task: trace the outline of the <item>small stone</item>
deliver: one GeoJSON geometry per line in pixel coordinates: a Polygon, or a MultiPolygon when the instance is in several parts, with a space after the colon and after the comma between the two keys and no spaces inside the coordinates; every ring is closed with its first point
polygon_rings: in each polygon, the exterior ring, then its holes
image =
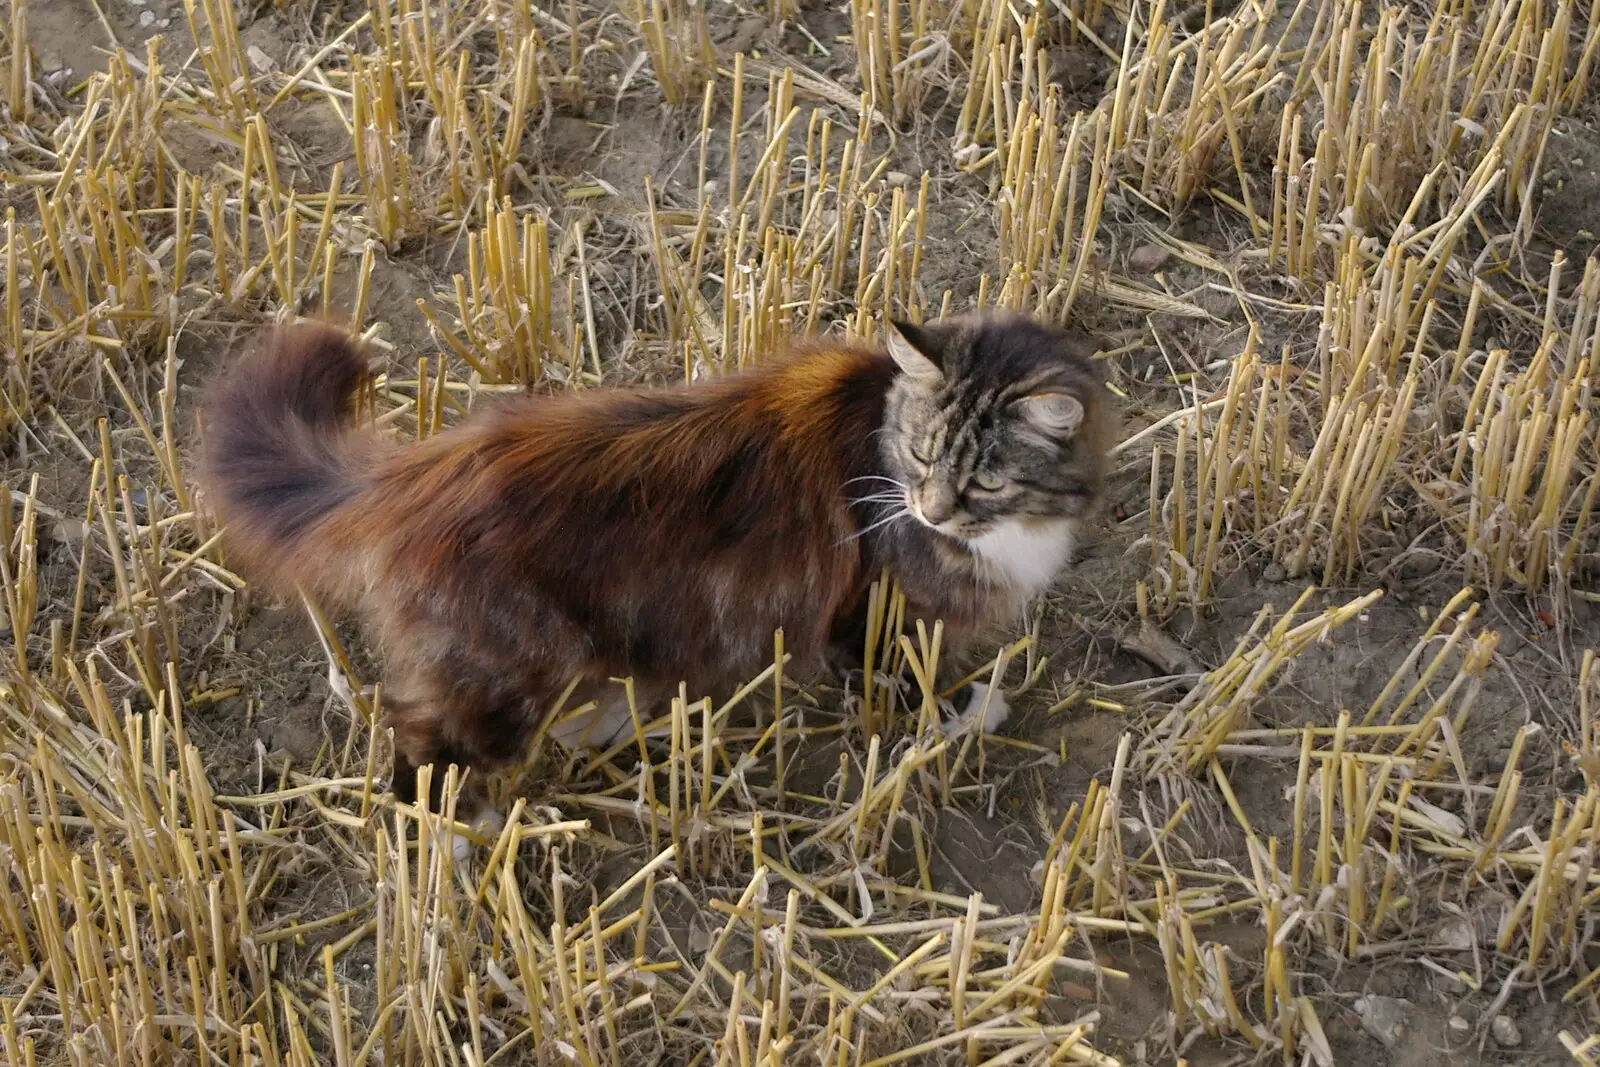
{"type": "Polygon", "coordinates": [[[1418,555],[1409,556],[1399,569],[1402,577],[1411,580],[1421,579],[1429,576],[1438,571],[1442,564],[1441,559],[1436,555],[1418,555]]]}
{"type": "Polygon", "coordinates": [[[48,526],[48,534],[51,539],[63,544],[78,546],[82,544],[88,530],[86,524],[81,520],[69,517],[65,517],[48,526]]]}
{"type": "Polygon", "coordinates": [[[1469,1032],[1471,1028],[1471,1024],[1464,1018],[1458,1015],[1451,1015],[1447,1021],[1447,1026],[1451,1033],[1459,1035],[1463,1035],[1469,1032]]]}
{"type": "Polygon", "coordinates": [[[1370,995],[1358,999],[1354,1005],[1363,1028],[1387,1047],[1394,1047],[1404,1032],[1406,1020],[1412,1005],[1408,1002],[1398,998],[1370,995]]]}
{"type": "Polygon", "coordinates": [[[1462,916],[1454,916],[1440,926],[1434,937],[1433,946],[1438,949],[1455,952],[1471,952],[1477,943],[1477,936],[1470,922],[1462,916]]]}
{"type": "Polygon", "coordinates": [[[142,28],[148,28],[155,24],[156,16],[152,11],[146,10],[140,12],[138,19],[138,25],[142,28]]]}
{"type": "Polygon", "coordinates": [[[258,73],[264,74],[273,71],[276,65],[272,57],[257,45],[251,44],[245,52],[250,65],[258,73]]]}
{"type": "Polygon", "coordinates": [[[1498,1014],[1491,1020],[1490,1029],[1491,1035],[1500,1046],[1508,1048],[1520,1046],[1523,1040],[1520,1030],[1514,1020],[1508,1014],[1498,1014]]]}
{"type": "Polygon", "coordinates": [[[890,186],[897,187],[902,187],[908,185],[911,181],[911,177],[908,173],[897,171],[888,171],[885,175],[885,180],[890,186]]]}
{"type": "Polygon", "coordinates": [[[1172,257],[1172,251],[1157,244],[1146,244],[1134,249],[1129,258],[1129,265],[1131,269],[1141,273],[1151,273],[1165,265],[1172,257]]]}
{"type": "Polygon", "coordinates": [[[1270,583],[1275,583],[1284,581],[1287,576],[1286,570],[1280,563],[1272,562],[1265,567],[1262,574],[1263,581],[1270,583]]]}
{"type": "Polygon", "coordinates": [[[951,156],[958,166],[970,166],[983,156],[983,146],[979,144],[969,144],[954,149],[951,156]]]}

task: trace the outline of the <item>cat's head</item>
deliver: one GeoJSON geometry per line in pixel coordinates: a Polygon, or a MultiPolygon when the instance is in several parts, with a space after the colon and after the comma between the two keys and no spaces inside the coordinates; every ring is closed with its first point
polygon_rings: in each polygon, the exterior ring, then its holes
{"type": "Polygon", "coordinates": [[[914,519],[960,541],[974,540],[1010,521],[1032,522],[1085,516],[1100,499],[1109,426],[1102,372],[1091,358],[1092,347],[1080,337],[1018,315],[990,314],[945,320],[919,326],[894,322],[887,343],[899,373],[888,398],[881,450],[887,474],[904,487],[906,508],[914,519]]]}

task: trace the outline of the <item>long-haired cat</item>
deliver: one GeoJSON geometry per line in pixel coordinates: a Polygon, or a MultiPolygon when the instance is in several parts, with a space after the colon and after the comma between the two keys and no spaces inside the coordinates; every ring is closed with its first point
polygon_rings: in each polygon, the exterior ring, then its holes
{"type": "MultiPolygon", "coordinates": [[[[494,401],[448,431],[404,447],[354,427],[350,401],[369,373],[366,356],[347,334],[323,324],[280,328],[220,378],[204,401],[203,483],[243,570],[286,592],[298,587],[330,606],[360,609],[386,655],[385,701],[397,748],[391,787],[402,800],[414,799],[417,767],[431,763],[488,770],[518,760],[542,721],[559,710],[598,701],[590,743],[605,741],[631,720],[617,679],[631,676],[640,708],[676,693],[681,680],[706,693],[747,680],[770,662],[777,627],[798,671],[821,664],[832,642],[857,640],[868,587],[886,567],[900,582],[913,617],[944,620],[948,648],[958,648],[982,626],[1014,616],[1069,562],[1075,526],[1100,496],[1109,426],[1102,378],[1083,338],[1013,315],[986,315],[892,328],[886,349],[819,343],[707,383],[666,388],[611,388],[494,401]]],[[[991,693],[986,728],[997,726],[1005,704],[991,693]]]]}

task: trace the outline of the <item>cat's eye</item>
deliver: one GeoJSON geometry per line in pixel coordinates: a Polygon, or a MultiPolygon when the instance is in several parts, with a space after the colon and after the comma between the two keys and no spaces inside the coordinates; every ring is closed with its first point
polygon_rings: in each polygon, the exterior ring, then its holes
{"type": "Polygon", "coordinates": [[[974,474],[974,481],[979,488],[985,491],[994,492],[1003,488],[1006,483],[1004,479],[990,472],[980,470],[974,474]]]}

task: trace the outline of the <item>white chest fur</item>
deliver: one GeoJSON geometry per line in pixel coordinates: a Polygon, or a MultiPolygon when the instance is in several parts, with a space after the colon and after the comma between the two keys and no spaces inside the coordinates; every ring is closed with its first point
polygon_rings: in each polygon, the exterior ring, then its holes
{"type": "Polygon", "coordinates": [[[1014,595],[1026,601],[1046,588],[1070,560],[1074,545],[1074,526],[1070,519],[1035,523],[1008,520],[968,543],[967,547],[986,570],[991,581],[1008,589],[1014,595]]]}

